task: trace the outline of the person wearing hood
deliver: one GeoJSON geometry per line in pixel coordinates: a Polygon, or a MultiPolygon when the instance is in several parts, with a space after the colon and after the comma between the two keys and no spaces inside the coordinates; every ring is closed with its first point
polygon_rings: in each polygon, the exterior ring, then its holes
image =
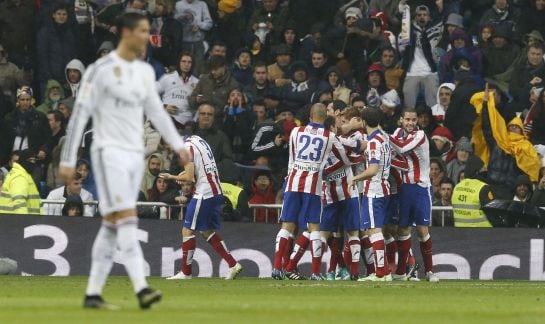
{"type": "Polygon", "coordinates": [[[75,100],[75,98],[71,97],[63,99],[59,102],[58,107],[58,111],[62,113],[65,120],[68,121],[70,118],[74,106],[75,100]]]}
{"type": "Polygon", "coordinates": [[[528,175],[533,182],[537,182],[540,165],[540,160],[534,147],[524,134],[522,120],[516,116],[506,123],[504,118],[498,110],[496,104],[500,100],[498,92],[489,88],[487,84],[484,92],[478,93],[472,97],[471,102],[479,116],[473,127],[472,140],[475,145],[475,154],[481,158],[487,167],[487,182],[494,186],[498,196],[503,199],[510,199],[510,193],[518,176],[522,174],[528,175]]]}
{"type": "MultiPolygon", "coordinates": [[[[484,75],[486,77],[493,77],[501,74],[507,71],[512,64],[518,57],[520,54],[520,47],[512,42],[512,32],[507,25],[499,25],[495,27],[491,36],[491,40],[483,47],[484,75]]],[[[510,79],[509,75],[505,76],[505,78],[510,79]]]]}
{"type": "Polygon", "coordinates": [[[291,84],[284,85],[282,88],[277,89],[278,93],[277,97],[282,99],[280,101],[280,106],[286,107],[296,115],[305,105],[310,103],[312,95],[316,88],[313,82],[308,79],[308,67],[306,63],[302,61],[298,61],[293,63],[290,69],[291,73],[291,84]]]}
{"type": "Polygon", "coordinates": [[[328,68],[325,74],[325,79],[320,85],[320,87],[326,86],[326,85],[333,89],[333,100],[340,100],[344,102],[348,105],[350,102],[350,98],[351,90],[345,86],[345,83],[343,79],[342,75],[340,71],[336,66],[331,66],[333,67],[328,68]]]}
{"type": "Polygon", "coordinates": [[[437,123],[442,125],[445,117],[446,111],[447,111],[451,101],[452,94],[456,87],[456,85],[452,83],[444,83],[439,86],[437,93],[437,104],[431,107],[433,116],[437,123]]]}
{"type": "Polygon", "coordinates": [[[482,70],[482,54],[479,48],[474,46],[473,45],[471,38],[463,29],[457,27],[450,35],[450,39],[451,49],[446,54],[441,57],[440,64],[440,80],[443,82],[452,82],[454,78],[454,71],[464,67],[467,70],[471,70],[473,73],[480,74],[482,70]],[[462,64],[459,60],[463,58],[467,61],[462,64]]]}
{"type": "Polygon", "coordinates": [[[484,179],[483,171],[485,168],[485,164],[478,156],[472,155],[467,160],[465,171],[465,179],[456,185],[453,191],[452,200],[455,227],[492,227],[485,214],[482,210],[483,205],[484,206],[495,198],[491,188],[484,179]]]}
{"type": "Polygon", "coordinates": [[[63,3],[57,3],[53,11],[52,18],[52,22],[43,26],[39,31],[36,38],[37,42],[36,47],[37,52],[38,80],[40,82],[41,92],[45,94],[47,81],[53,79],[58,81],[66,79],[65,72],[65,68],[69,61],[76,57],[77,53],[77,41],[76,36],[68,21],[69,7],[63,3]]]}
{"type": "Polygon", "coordinates": [[[462,137],[456,142],[455,153],[455,158],[448,163],[446,167],[446,176],[453,180],[456,185],[460,180],[460,175],[464,170],[469,157],[473,154],[473,148],[470,142],[466,137],[462,137]]]}
{"type": "Polygon", "coordinates": [[[455,79],[456,87],[452,93],[449,106],[451,109],[446,110],[444,121],[444,126],[448,127],[453,134],[455,139],[458,140],[462,137],[471,138],[471,132],[474,121],[477,117],[474,107],[470,103],[470,99],[475,93],[480,92],[482,88],[476,83],[470,72],[462,70],[456,72],[455,79]]]}
{"type": "Polygon", "coordinates": [[[82,188],[91,193],[94,197],[98,199],[98,195],[96,185],[94,178],[94,174],[89,161],[84,159],[77,160],[76,168],[76,172],[82,175],[82,188]]]}
{"type": "Polygon", "coordinates": [[[463,21],[464,19],[460,14],[454,13],[450,13],[447,18],[441,39],[438,44],[437,47],[444,53],[450,50],[452,45],[451,40],[451,35],[456,29],[460,29],[465,30],[463,21]]]}
{"type": "Polygon", "coordinates": [[[36,110],[44,114],[46,114],[50,112],[58,109],[59,102],[65,98],[64,94],[64,90],[59,82],[53,79],[47,81],[47,87],[45,93],[45,98],[42,104],[37,107],[36,110]]]}
{"type": "Polygon", "coordinates": [[[528,203],[530,202],[532,197],[533,191],[533,185],[530,179],[527,175],[521,175],[517,177],[513,190],[514,195],[513,197],[513,201],[528,203]]]}
{"type": "MultiPolygon", "coordinates": [[[[252,195],[249,200],[249,204],[276,204],[276,195],[274,191],[273,183],[270,172],[265,170],[255,172],[251,184],[252,195]]],[[[254,211],[254,221],[261,223],[265,222],[268,223],[276,223],[278,220],[278,213],[277,209],[271,208],[268,209],[264,208],[256,208],[254,211]]]]}
{"type": "Polygon", "coordinates": [[[65,74],[66,82],[64,86],[64,92],[66,95],[66,97],[72,97],[76,98],[80,86],[80,82],[85,71],[85,66],[81,61],[77,59],[73,59],[66,65],[65,74]]]}
{"type": "Polygon", "coordinates": [[[235,60],[233,66],[231,67],[231,71],[234,78],[241,86],[247,86],[252,83],[253,79],[253,71],[251,57],[251,52],[247,49],[243,48],[238,50],[235,56],[235,60]]]}
{"type": "MultiPolygon", "coordinates": [[[[508,0],[494,0],[492,7],[485,11],[481,17],[480,24],[483,25],[489,23],[498,25],[500,24],[504,25],[510,29],[514,31],[516,25],[519,20],[520,15],[520,11],[517,7],[510,5],[508,0]]],[[[522,16],[524,21],[526,17],[522,16]]]]}
{"type": "MultiPolygon", "coordinates": [[[[93,195],[89,192],[82,188],[82,183],[83,179],[81,174],[76,173],[76,174],[72,180],[64,185],[51,191],[46,198],[49,200],[60,200],[58,201],[66,200],[70,196],[75,195],[79,196],[82,201],[93,201],[94,199],[93,195]]],[[[58,204],[44,204],[44,215],[53,216],[62,216],[62,205],[58,204]]],[[[79,216],[93,217],[95,213],[95,207],[91,205],[85,205],[83,213],[79,216]]]]}
{"type": "Polygon", "coordinates": [[[291,82],[289,76],[290,72],[289,68],[291,63],[292,58],[292,54],[289,48],[286,44],[280,44],[275,47],[273,51],[275,56],[275,63],[271,64],[267,66],[267,76],[269,81],[274,83],[277,87],[281,87],[291,82]]]}
{"type": "Polygon", "coordinates": [[[2,188],[2,195],[0,195],[0,214],[40,215],[44,215],[41,206],[41,199],[35,181],[31,175],[36,163],[36,156],[33,150],[27,149],[20,152],[18,161],[13,163],[13,166],[4,181],[2,188]]]}
{"type": "Polygon", "coordinates": [[[509,86],[509,93],[513,96],[514,104],[517,108],[517,111],[521,111],[531,106],[529,99],[532,88],[542,88],[545,84],[545,62],[543,58],[545,46],[541,43],[533,43],[527,47],[527,55],[525,60],[514,66],[515,73],[513,73],[509,86]]]}
{"type": "Polygon", "coordinates": [[[216,55],[211,57],[209,61],[210,69],[210,73],[202,75],[198,83],[189,97],[189,103],[191,108],[195,110],[199,107],[199,105],[205,102],[209,103],[216,108],[216,114],[221,115],[224,105],[231,90],[238,88],[238,84],[227,67],[225,57],[216,55]]]}
{"type": "Polygon", "coordinates": [[[73,217],[79,217],[84,216],[84,207],[82,199],[79,195],[71,195],[67,196],[64,204],[62,208],[61,214],[62,216],[73,217]]]}
{"type": "Polygon", "coordinates": [[[97,59],[101,58],[101,57],[105,56],[115,49],[114,44],[110,41],[105,41],[103,42],[102,42],[97,51],[96,54],[97,59]]]}
{"type": "Polygon", "coordinates": [[[430,145],[430,153],[432,156],[436,156],[440,157],[443,163],[447,164],[453,160],[456,156],[454,143],[455,141],[451,131],[447,128],[442,126],[438,126],[431,134],[431,140],[433,141],[433,145],[430,145]]]}
{"type": "Polygon", "coordinates": [[[382,68],[380,65],[375,63],[370,65],[367,70],[365,82],[359,86],[358,93],[360,93],[366,100],[367,105],[371,107],[378,108],[380,105],[380,96],[381,96],[390,90],[386,86],[386,82],[382,68]]]}
{"type": "Polygon", "coordinates": [[[147,200],[149,197],[149,193],[151,189],[152,189],[156,179],[160,173],[163,168],[163,162],[162,155],[158,153],[152,153],[146,161],[146,168],[141,185],[140,189],[145,195],[147,200]]]}
{"type": "Polygon", "coordinates": [[[17,108],[6,115],[0,128],[0,154],[19,150],[30,149],[38,154],[35,156],[41,161],[45,160],[49,153],[48,146],[51,136],[51,131],[46,116],[33,107],[33,91],[31,87],[23,86],[17,90],[17,108]]]}

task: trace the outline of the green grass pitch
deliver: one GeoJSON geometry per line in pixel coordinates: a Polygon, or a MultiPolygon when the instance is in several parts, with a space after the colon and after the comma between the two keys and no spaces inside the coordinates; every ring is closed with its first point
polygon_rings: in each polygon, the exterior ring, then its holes
{"type": "Polygon", "coordinates": [[[0,278],[0,323],[226,323],[420,323],[545,323],[545,282],[511,281],[444,281],[434,284],[425,282],[407,283],[368,283],[348,282],[274,281],[270,279],[244,279],[233,281],[214,279],[195,279],[188,281],[167,281],[161,278],[150,278],[150,285],[164,292],[164,300],[150,311],[139,311],[129,280],[125,277],[114,277],[109,279],[104,295],[107,301],[120,305],[123,309],[115,312],[85,310],[80,308],[87,277],[26,277],[4,276],[0,278]]]}

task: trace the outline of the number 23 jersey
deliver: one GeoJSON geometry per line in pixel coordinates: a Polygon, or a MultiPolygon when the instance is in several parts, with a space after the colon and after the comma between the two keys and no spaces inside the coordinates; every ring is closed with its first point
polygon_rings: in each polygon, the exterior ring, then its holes
{"type": "Polygon", "coordinates": [[[185,143],[189,151],[193,161],[195,169],[195,192],[194,197],[197,198],[207,199],[219,195],[223,195],[220,182],[218,170],[211,148],[205,140],[198,136],[194,135],[186,139],[185,143]]]}
{"type": "Polygon", "coordinates": [[[313,123],[309,123],[307,126],[303,126],[293,129],[290,136],[289,149],[289,158],[288,173],[285,192],[297,192],[313,194],[322,196],[322,175],[330,153],[334,154],[337,158],[348,165],[351,161],[348,161],[342,145],[333,132],[325,129],[323,125],[313,123]]]}

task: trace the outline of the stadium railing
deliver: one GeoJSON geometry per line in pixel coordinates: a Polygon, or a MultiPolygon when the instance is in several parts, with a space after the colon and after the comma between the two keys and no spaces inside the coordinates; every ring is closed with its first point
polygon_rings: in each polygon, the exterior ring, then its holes
{"type": "MultiPolygon", "coordinates": [[[[249,206],[252,211],[252,221],[256,223],[256,215],[258,210],[265,210],[265,223],[277,223],[281,212],[282,206],[281,204],[250,204],[249,206]],[[275,211],[274,215],[269,215],[273,212],[271,210],[275,211]]],[[[170,205],[160,202],[137,202],[137,207],[156,207],[160,208],[160,219],[172,219],[172,208],[180,208],[180,213],[173,218],[183,220],[183,214],[183,205],[170,205]]],[[[441,218],[440,226],[445,228],[446,218],[448,217],[448,213],[452,213],[452,206],[433,206],[431,211],[435,213],[440,212],[441,218]]],[[[51,200],[45,199],[41,201],[42,206],[45,204],[57,204],[64,205],[65,201],[61,200],[51,200]]],[[[97,201],[84,201],[83,204],[86,205],[98,206],[99,202],[97,201]]]]}

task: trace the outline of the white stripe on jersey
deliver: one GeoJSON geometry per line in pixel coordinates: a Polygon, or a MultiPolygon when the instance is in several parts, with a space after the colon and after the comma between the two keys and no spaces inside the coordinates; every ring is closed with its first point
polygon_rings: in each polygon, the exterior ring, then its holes
{"type": "Polygon", "coordinates": [[[211,149],[207,142],[199,136],[194,135],[187,138],[185,142],[192,156],[193,162],[195,166],[195,197],[199,198],[206,199],[222,194],[221,183],[220,184],[218,169],[211,149]]]}
{"type": "Polygon", "coordinates": [[[429,148],[429,143],[424,131],[418,130],[408,134],[403,129],[398,128],[390,138],[392,147],[400,154],[407,158],[408,164],[408,171],[404,173],[404,183],[411,184],[418,184],[423,187],[431,187],[431,182],[429,176],[430,161],[429,148]]]}
{"type": "Polygon", "coordinates": [[[367,139],[368,141],[365,153],[367,165],[372,164],[378,164],[379,170],[377,174],[371,178],[364,181],[364,195],[370,198],[375,198],[384,197],[390,195],[390,186],[388,179],[390,173],[391,159],[391,152],[388,135],[386,135],[382,130],[378,129],[371,134],[370,133],[367,139]]]}

